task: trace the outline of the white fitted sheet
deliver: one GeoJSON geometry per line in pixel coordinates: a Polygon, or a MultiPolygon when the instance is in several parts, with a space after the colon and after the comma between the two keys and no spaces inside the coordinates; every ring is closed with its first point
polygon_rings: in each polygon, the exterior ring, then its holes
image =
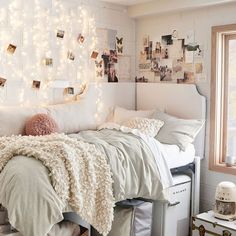
{"type": "Polygon", "coordinates": [[[193,162],[194,161],[195,153],[195,149],[193,144],[189,144],[189,145],[185,151],[181,151],[179,147],[176,145],[171,145],[163,144],[165,150],[167,155],[166,154],[166,159],[169,169],[175,168],[187,165],[188,164],[193,162]]]}

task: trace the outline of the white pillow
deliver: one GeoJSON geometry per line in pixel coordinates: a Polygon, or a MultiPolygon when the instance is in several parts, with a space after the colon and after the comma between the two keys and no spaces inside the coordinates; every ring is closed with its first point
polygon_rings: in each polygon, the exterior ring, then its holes
{"type": "Polygon", "coordinates": [[[151,137],[155,137],[161,128],[164,124],[164,122],[160,120],[156,119],[150,119],[146,118],[136,117],[137,118],[132,118],[129,120],[123,123],[123,125],[132,129],[137,129],[146,135],[150,136],[151,137]]]}
{"type": "Polygon", "coordinates": [[[96,108],[96,104],[92,105],[87,103],[86,99],[81,99],[81,100],[77,102],[63,103],[65,104],[52,105],[47,107],[48,113],[56,122],[57,123],[59,128],[59,132],[62,132],[67,134],[74,133],[84,130],[91,130],[96,129],[96,120],[95,116],[96,108]]]}
{"type": "Polygon", "coordinates": [[[124,122],[129,120],[129,119],[137,117],[150,118],[152,117],[155,111],[156,110],[137,110],[139,111],[132,110],[128,110],[120,107],[116,107],[114,113],[113,123],[114,122],[120,124],[122,124],[124,122]]]}
{"type": "Polygon", "coordinates": [[[181,150],[185,151],[188,145],[193,142],[195,138],[201,129],[204,125],[205,121],[201,120],[189,119],[181,119],[170,115],[161,111],[157,110],[152,118],[164,121],[164,125],[161,129],[160,131],[155,138],[162,143],[176,145],[178,145],[181,150]]]}
{"type": "Polygon", "coordinates": [[[29,119],[33,116],[39,113],[47,114],[47,110],[45,108],[39,107],[2,107],[4,108],[0,108],[0,136],[22,135],[24,134],[24,130],[26,122],[29,119]]]}

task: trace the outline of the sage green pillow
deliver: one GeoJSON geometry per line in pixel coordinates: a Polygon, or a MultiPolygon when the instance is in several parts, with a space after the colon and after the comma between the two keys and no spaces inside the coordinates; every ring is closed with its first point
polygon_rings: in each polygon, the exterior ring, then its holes
{"type": "Polygon", "coordinates": [[[154,113],[153,118],[156,119],[160,120],[164,122],[164,124],[158,133],[155,137],[158,141],[165,144],[169,144],[178,145],[181,150],[185,151],[188,145],[193,142],[195,138],[203,126],[205,122],[205,121],[201,120],[187,119],[181,119],[167,114],[158,110],[154,113]]]}

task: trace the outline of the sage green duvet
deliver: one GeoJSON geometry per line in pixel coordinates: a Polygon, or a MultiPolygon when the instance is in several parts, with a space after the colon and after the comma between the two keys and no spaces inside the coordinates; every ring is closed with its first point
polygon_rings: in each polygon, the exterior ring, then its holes
{"type": "MultiPolygon", "coordinates": [[[[63,204],[55,192],[50,182],[49,172],[41,162],[33,158],[29,158],[24,156],[16,156],[8,163],[0,175],[0,202],[8,209],[10,222],[16,228],[25,236],[45,236],[50,230],[52,226],[63,219],[62,213],[68,211],[73,210],[70,206],[63,204]]],[[[163,187],[163,182],[167,181],[171,185],[171,175],[166,169],[166,175],[161,174],[157,163],[162,163],[164,159],[165,154],[160,151],[159,156],[154,154],[152,150],[142,136],[138,136],[131,133],[123,133],[122,131],[105,129],[100,131],[86,131],[71,135],[69,136],[74,138],[95,144],[97,148],[104,151],[111,168],[113,181],[113,190],[115,201],[119,201],[127,199],[140,197],[155,200],[161,198],[163,187]],[[169,180],[164,179],[164,175],[168,176],[169,180]]],[[[162,145],[157,143],[157,147],[162,145]]],[[[152,142],[158,142],[151,139],[152,142]]]]}

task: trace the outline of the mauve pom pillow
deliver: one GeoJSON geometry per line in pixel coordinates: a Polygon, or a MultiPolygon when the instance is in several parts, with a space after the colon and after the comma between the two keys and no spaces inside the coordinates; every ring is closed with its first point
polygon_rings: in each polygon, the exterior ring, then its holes
{"type": "Polygon", "coordinates": [[[43,135],[48,135],[52,133],[54,133],[58,131],[58,126],[54,119],[49,116],[50,115],[44,114],[36,114],[30,119],[26,122],[25,131],[26,135],[38,136],[43,135]]]}

